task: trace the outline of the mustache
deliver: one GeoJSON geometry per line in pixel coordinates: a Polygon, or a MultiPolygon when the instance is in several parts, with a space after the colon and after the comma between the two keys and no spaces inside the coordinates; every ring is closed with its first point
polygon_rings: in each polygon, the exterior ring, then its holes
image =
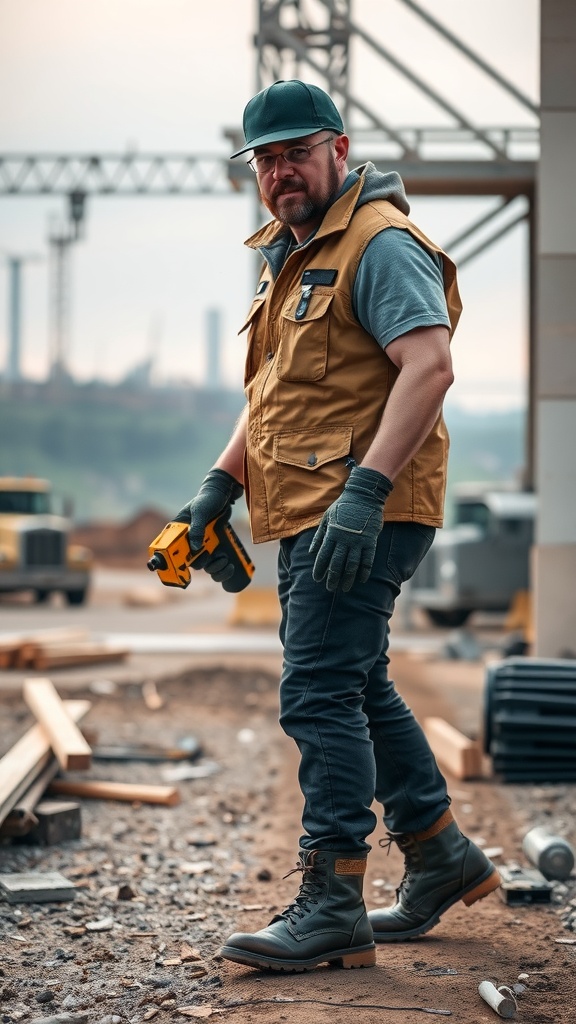
{"type": "Polygon", "coordinates": [[[293,178],[288,181],[281,181],[275,186],[271,192],[271,198],[274,199],[283,194],[287,194],[292,192],[296,189],[306,191],[304,182],[298,179],[293,178]]]}

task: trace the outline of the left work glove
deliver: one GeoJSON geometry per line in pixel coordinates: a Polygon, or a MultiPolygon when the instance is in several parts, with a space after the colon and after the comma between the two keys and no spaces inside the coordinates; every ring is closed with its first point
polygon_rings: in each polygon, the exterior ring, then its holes
{"type": "Polygon", "coordinates": [[[378,471],[355,465],[341,495],[326,511],[313,538],[309,551],[316,556],[313,571],[313,578],[316,583],[326,579],[326,587],[329,592],[340,588],[345,592],[349,591],[355,582],[367,582],[372,569],[378,537],[382,529],[384,504],[393,487],[391,481],[378,471]]]}
{"type": "MultiPolygon", "coordinates": [[[[243,486],[233,477],[224,470],[216,468],[211,470],[204,479],[196,496],[182,508],[172,521],[190,524],[188,539],[192,551],[197,551],[202,547],[205,530],[209,522],[225,514],[227,522],[230,518],[232,505],[244,492],[243,486]]],[[[230,579],[234,572],[234,567],[225,554],[217,550],[213,553],[204,552],[193,564],[193,569],[204,569],[215,582],[222,583],[230,579]]]]}

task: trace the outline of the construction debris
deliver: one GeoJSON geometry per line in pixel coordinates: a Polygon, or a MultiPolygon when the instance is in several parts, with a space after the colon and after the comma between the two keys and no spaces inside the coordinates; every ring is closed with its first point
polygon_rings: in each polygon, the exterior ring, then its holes
{"type": "MultiPolygon", "coordinates": [[[[76,724],[91,707],[90,701],[62,701],[50,679],[25,679],[23,690],[24,699],[39,721],[0,759],[0,838],[27,839],[40,845],[48,845],[81,838],[81,807],[75,802],[42,801],[45,793],[171,806],[180,802],[180,794],[173,785],[152,785],[99,780],[81,781],[54,778],[59,770],[85,769],[91,766],[92,750],[76,724]]],[[[194,737],[186,737],[178,748],[163,748],[144,745],[120,749],[120,760],[140,755],[144,759],[165,760],[195,757],[200,753],[200,745],[194,737]]]]}
{"type": "Polygon", "coordinates": [[[76,724],[70,717],[63,702],[49,679],[25,679],[23,686],[24,699],[48,735],[52,749],[62,770],[78,770],[90,768],[91,763],[91,749],[76,724]]]}
{"type": "Polygon", "coordinates": [[[58,872],[41,873],[31,872],[29,873],[0,874],[0,896],[9,903],[34,903],[73,900],[75,895],[75,885],[58,872]]]}
{"type": "Polygon", "coordinates": [[[81,835],[81,809],[78,803],[70,801],[43,800],[35,806],[34,812],[37,822],[27,834],[27,841],[42,846],[50,846],[79,839],[81,835]]]}
{"type": "Polygon", "coordinates": [[[524,837],[522,844],[523,851],[528,859],[544,876],[548,880],[566,881],[570,876],[575,864],[575,854],[573,848],[563,837],[554,835],[543,827],[533,827],[524,837]]]}
{"type": "Polygon", "coordinates": [[[509,1019],[515,1017],[517,1009],[516,1001],[510,989],[505,986],[501,986],[501,989],[496,988],[492,982],[486,980],[481,982],[478,988],[479,993],[482,999],[501,1017],[509,1019]]]}
{"type": "Polygon", "coordinates": [[[157,690],[155,682],[152,680],[146,680],[142,685],[142,693],[143,699],[148,709],[156,711],[163,707],[164,702],[157,690]]]}
{"type": "Polygon", "coordinates": [[[152,785],[105,781],[72,781],[56,779],[50,784],[49,793],[70,795],[88,798],[116,800],[126,802],[156,804],[171,806],[180,802],[180,795],[177,789],[170,786],[152,785]]]}
{"type": "Polygon", "coordinates": [[[478,778],[482,776],[482,756],[479,743],[470,739],[461,733],[452,725],[440,718],[429,717],[424,719],[423,728],[429,743],[438,762],[452,774],[455,778],[463,780],[478,778]]]}
{"type": "MultiPolygon", "coordinates": [[[[29,787],[52,761],[53,755],[49,740],[42,726],[37,723],[0,759],[0,824],[5,819],[29,787]]],[[[67,713],[74,722],[78,721],[87,713],[91,706],[90,701],[64,701],[67,713]]]]}
{"type": "Polygon", "coordinates": [[[148,743],[117,745],[99,745],[92,748],[93,759],[111,761],[142,761],[146,762],[191,761],[198,757],[201,752],[201,745],[195,736],[187,736],[178,742],[176,746],[162,746],[148,743]]]}
{"type": "Polygon", "coordinates": [[[0,668],[31,669],[42,671],[52,668],[121,660],[125,659],[129,653],[128,649],[116,647],[93,639],[86,630],[76,629],[52,629],[25,634],[17,634],[0,639],[0,668]]]}
{"type": "Polygon", "coordinates": [[[525,869],[513,863],[513,865],[498,866],[501,877],[501,885],[498,891],[501,899],[508,904],[539,904],[551,902],[553,887],[552,883],[548,882],[537,869],[525,869]]]}

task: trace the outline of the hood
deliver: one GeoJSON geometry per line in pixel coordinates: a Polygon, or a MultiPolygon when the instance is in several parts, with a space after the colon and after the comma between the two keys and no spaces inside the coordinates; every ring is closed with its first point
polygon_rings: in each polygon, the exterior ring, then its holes
{"type": "Polygon", "coordinates": [[[410,209],[401,177],[397,172],[380,172],[371,161],[367,163],[353,170],[348,176],[343,186],[343,190],[348,188],[352,183],[351,179],[354,174],[355,178],[364,175],[364,181],[360,195],[357,202],[357,207],[375,200],[386,200],[392,204],[404,214],[408,216],[410,209]]]}

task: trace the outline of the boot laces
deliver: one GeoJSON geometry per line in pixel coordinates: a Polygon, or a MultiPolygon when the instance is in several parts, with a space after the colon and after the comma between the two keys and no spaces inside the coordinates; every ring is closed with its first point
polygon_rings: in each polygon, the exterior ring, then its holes
{"type": "Polygon", "coordinates": [[[315,862],[318,851],[312,851],[308,856],[307,862],[301,861],[282,878],[288,878],[292,873],[301,872],[302,878],[298,893],[293,902],[272,920],[286,919],[294,923],[296,919],[303,919],[310,911],[312,906],[318,905],[320,897],[323,893],[325,885],[323,878],[319,873],[315,862]]]}
{"type": "Polygon", "coordinates": [[[396,892],[398,898],[409,887],[411,880],[416,872],[422,868],[419,845],[413,836],[409,834],[395,834],[388,832],[386,838],[379,841],[379,845],[386,850],[388,856],[393,842],[395,842],[404,856],[404,873],[396,892]]]}

